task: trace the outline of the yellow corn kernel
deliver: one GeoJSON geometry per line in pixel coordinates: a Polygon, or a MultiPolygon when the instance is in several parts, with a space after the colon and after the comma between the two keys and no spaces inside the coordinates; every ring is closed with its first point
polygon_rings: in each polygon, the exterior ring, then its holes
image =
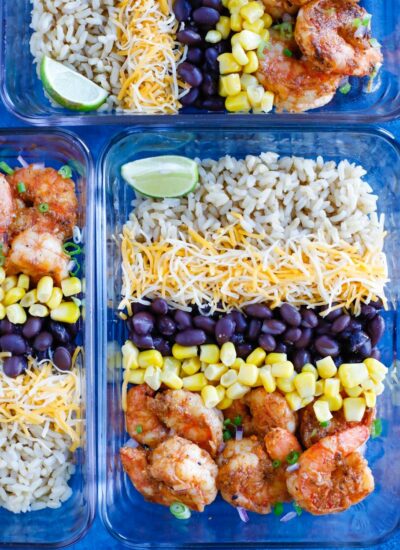
{"type": "Polygon", "coordinates": [[[210,364],[212,365],[208,365],[204,372],[204,374],[207,379],[211,381],[219,381],[224,374],[228,371],[228,367],[222,364],[210,364]]]}
{"type": "Polygon", "coordinates": [[[316,380],[318,380],[318,372],[316,368],[312,364],[308,363],[306,363],[302,368],[302,372],[310,372],[313,374],[314,374],[316,380]]]}
{"type": "Polygon", "coordinates": [[[179,375],[181,368],[181,361],[178,360],[173,357],[167,356],[168,357],[164,357],[164,359],[163,370],[173,372],[178,375],[179,375]]]}
{"type": "Polygon", "coordinates": [[[374,382],[378,382],[383,381],[388,371],[387,367],[379,361],[373,358],[368,358],[363,361],[368,370],[370,376],[374,382]]]}
{"type": "Polygon", "coordinates": [[[61,283],[61,288],[64,295],[64,296],[69,297],[78,294],[82,291],[82,284],[80,279],[76,277],[69,277],[71,278],[64,279],[61,283]]]}
{"type": "Polygon", "coordinates": [[[363,389],[361,385],[358,385],[351,388],[344,388],[344,389],[346,393],[349,397],[358,397],[363,393],[363,389]]]}
{"type": "Polygon", "coordinates": [[[365,397],[366,406],[371,408],[375,407],[376,403],[376,394],[372,391],[368,391],[364,392],[364,399],[365,397]]]}
{"type": "Polygon", "coordinates": [[[182,363],[182,367],[181,365],[183,372],[187,375],[192,375],[196,373],[200,370],[201,366],[201,362],[199,358],[197,357],[191,357],[193,358],[185,359],[182,363]]]}
{"type": "Polygon", "coordinates": [[[307,372],[303,372],[298,374],[294,377],[294,384],[297,391],[302,398],[313,397],[315,392],[316,381],[313,373],[307,372]]]}
{"type": "Polygon", "coordinates": [[[228,387],[237,382],[238,374],[237,370],[231,369],[225,373],[221,376],[220,380],[220,384],[224,386],[224,387],[228,387]]]}
{"type": "Polygon", "coordinates": [[[220,352],[220,357],[221,361],[225,366],[230,367],[233,365],[236,359],[236,350],[234,344],[230,342],[227,342],[222,345],[220,352]]]}
{"type": "Polygon", "coordinates": [[[273,363],[272,366],[272,375],[277,378],[282,378],[282,379],[286,378],[289,379],[293,376],[294,372],[294,366],[292,362],[288,361],[282,361],[284,362],[277,363],[273,363]]]}
{"type": "Polygon", "coordinates": [[[294,378],[294,376],[290,378],[276,378],[276,384],[278,388],[279,389],[284,393],[289,393],[295,391],[294,378]]]}
{"type": "Polygon", "coordinates": [[[37,302],[37,291],[38,290],[34,289],[25,294],[23,298],[21,299],[20,304],[21,306],[25,308],[29,307],[37,302]]]}
{"type": "Polygon", "coordinates": [[[228,398],[233,400],[242,398],[249,390],[250,392],[250,388],[243,385],[237,382],[233,383],[235,384],[230,385],[228,389],[226,391],[226,395],[228,398]]]}
{"type": "Polygon", "coordinates": [[[327,396],[334,397],[340,393],[340,380],[337,378],[330,378],[325,380],[324,389],[324,394],[327,396]]]}
{"type": "Polygon", "coordinates": [[[258,86],[258,82],[257,78],[253,75],[247,74],[242,74],[240,77],[241,85],[241,89],[243,90],[247,90],[250,86],[254,87],[258,86]]]}
{"type": "Polygon", "coordinates": [[[329,421],[332,417],[332,415],[329,409],[329,404],[326,400],[319,399],[313,403],[313,409],[317,418],[318,422],[325,422],[329,421]]]}
{"type": "Polygon", "coordinates": [[[209,43],[215,44],[221,41],[222,39],[222,34],[217,30],[209,30],[206,35],[205,37],[205,41],[209,43]]]}
{"type": "Polygon", "coordinates": [[[228,112],[248,112],[251,107],[245,92],[241,92],[236,95],[227,97],[225,101],[225,106],[228,112]]]}
{"type": "Polygon", "coordinates": [[[245,364],[241,366],[237,377],[237,381],[242,384],[248,386],[252,386],[256,384],[258,378],[259,370],[255,364],[251,364],[246,362],[245,364]]]}
{"type": "Polygon", "coordinates": [[[364,363],[349,363],[340,365],[338,372],[342,385],[346,388],[352,388],[360,384],[364,381],[369,377],[368,369],[364,363]]]}
{"type": "Polygon", "coordinates": [[[160,352],[156,350],[147,350],[139,352],[138,359],[138,363],[140,368],[146,368],[150,366],[157,367],[163,367],[163,358],[160,352]]]}
{"type": "Polygon", "coordinates": [[[235,362],[232,364],[231,368],[236,369],[234,370],[239,370],[241,366],[241,365],[245,364],[245,361],[241,358],[236,358],[235,362]]]}
{"type": "Polygon", "coordinates": [[[182,388],[183,386],[183,381],[176,373],[171,370],[162,369],[161,374],[161,382],[164,384],[169,388],[174,390],[178,390],[182,388]]]}
{"type": "Polygon", "coordinates": [[[273,93],[269,91],[265,91],[263,97],[261,104],[261,110],[263,113],[267,113],[271,111],[273,109],[274,103],[274,95],[273,93]]]}
{"type": "Polygon", "coordinates": [[[172,348],[172,353],[173,357],[179,360],[189,359],[190,358],[195,357],[198,355],[198,351],[197,346],[192,346],[188,347],[180,345],[176,343],[175,343],[172,348]]]}
{"type": "Polygon", "coordinates": [[[228,8],[231,14],[236,14],[240,12],[241,8],[247,4],[248,2],[248,0],[230,0],[228,4],[228,8]]]}
{"type": "Polygon", "coordinates": [[[0,303],[0,320],[3,320],[4,319],[6,315],[6,311],[4,305],[0,303]]]}
{"type": "Polygon", "coordinates": [[[2,284],[3,289],[5,292],[5,293],[16,286],[18,281],[17,277],[13,275],[14,276],[9,276],[5,278],[2,284]]]}
{"type": "Polygon", "coordinates": [[[301,398],[301,407],[303,408],[305,407],[314,401],[314,396],[311,396],[307,397],[301,398]]]}
{"type": "Polygon", "coordinates": [[[262,366],[259,370],[259,376],[265,390],[269,393],[273,393],[276,389],[276,383],[275,379],[272,374],[272,370],[270,365],[262,366]]]}
{"type": "Polygon", "coordinates": [[[26,293],[25,288],[15,287],[6,292],[4,299],[4,305],[7,306],[18,303],[23,297],[26,293]]]}
{"type": "Polygon", "coordinates": [[[258,20],[261,19],[264,14],[264,8],[261,4],[256,1],[251,1],[240,9],[240,15],[249,23],[254,23],[258,20]]]}
{"type": "Polygon", "coordinates": [[[1,285],[4,281],[6,277],[5,269],[2,267],[0,267],[0,283],[1,285]]]}
{"type": "Polygon", "coordinates": [[[231,43],[232,47],[237,44],[239,43],[240,33],[236,33],[231,36],[231,43]]]}
{"type": "Polygon", "coordinates": [[[287,393],[286,393],[285,397],[292,411],[296,411],[302,408],[302,400],[298,393],[295,391],[287,393]]]}
{"type": "Polygon", "coordinates": [[[355,422],[360,422],[364,415],[366,407],[366,403],[364,398],[360,397],[355,398],[351,397],[343,399],[343,406],[344,414],[346,421],[350,422],[354,421],[355,422]]]}
{"type": "Polygon", "coordinates": [[[268,43],[268,42],[270,38],[270,34],[268,30],[269,29],[262,28],[259,33],[260,37],[262,41],[263,42],[268,43]]]}
{"type": "Polygon", "coordinates": [[[316,362],[318,373],[320,377],[325,379],[333,377],[337,372],[337,368],[331,356],[328,356],[316,362]]]}
{"type": "MultiPolygon", "coordinates": [[[[249,60],[247,55],[240,43],[236,43],[232,48],[232,54],[235,59],[239,64],[243,66],[247,65],[247,64],[249,60]]],[[[239,80],[240,83],[240,78],[238,74],[239,80]]]]}
{"type": "Polygon", "coordinates": [[[260,18],[263,20],[265,28],[270,28],[273,22],[273,20],[271,16],[267,13],[263,13],[265,14],[260,18]]]}
{"type": "Polygon", "coordinates": [[[71,301],[72,302],[62,302],[58,307],[51,310],[50,316],[53,320],[72,324],[78,320],[80,316],[80,309],[75,303],[71,301]]]}
{"type": "Polygon", "coordinates": [[[189,391],[201,391],[201,389],[207,385],[207,380],[204,374],[202,373],[196,373],[196,374],[183,378],[183,388],[189,391]]]}
{"type": "Polygon", "coordinates": [[[383,383],[381,382],[379,382],[375,384],[374,391],[377,396],[381,395],[384,391],[385,387],[383,383]]]}
{"type": "Polygon", "coordinates": [[[4,299],[5,293],[2,287],[0,287],[0,301],[1,303],[4,299]]]}
{"type": "Polygon", "coordinates": [[[63,293],[60,287],[54,287],[52,291],[50,299],[46,302],[46,304],[50,309],[54,309],[59,306],[62,301],[63,297],[63,293]]]}
{"type": "Polygon", "coordinates": [[[39,281],[37,285],[37,295],[38,301],[42,303],[46,303],[50,298],[52,293],[53,287],[53,279],[49,276],[43,276],[39,281]]]}
{"type": "Polygon", "coordinates": [[[342,408],[343,404],[343,400],[342,395],[338,394],[334,396],[330,396],[324,395],[321,399],[326,401],[328,402],[330,411],[334,412],[339,410],[342,408]]]}
{"type": "Polygon", "coordinates": [[[264,385],[260,375],[260,368],[258,368],[258,376],[256,381],[253,385],[252,387],[257,388],[255,387],[260,387],[264,385]]]}
{"type": "Polygon", "coordinates": [[[149,387],[156,391],[160,388],[161,384],[161,369],[158,368],[153,366],[148,366],[145,371],[144,378],[144,380],[149,387]]]}
{"type": "Polygon", "coordinates": [[[227,8],[229,3],[229,0],[222,0],[222,5],[227,8]]]}
{"type": "Polygon", "coordinates": [[[143,369],[138,369],[131,371],[127,371],[126,377],[125,375],[123,379],[132,384],[136,384],[139,385],[144,383],[145,370],[143,369]]]}
{"type": "Polygon", "coordinates": [[[21,304],[14,304],[10,305],[5,308],[6,312],[7,319],[13,324],[24,324],[27,320],[27,315],[24,309],[19,305],[21,304]]]}
{"type": "Polygon", "coordinates": [[[46,317],[49,315],[49,311],[47,307],[45,305],[41,304],[33,304],[29,309],[28,311],[31,316],[42,317],[46,317]]]}
{"type": "Polygon", "coordinates": [[[217,408],[220,410],[224,410],[228,408],[232,405],[233,401],[233,400],[227,397],[225,397],[218,403],[217,408]]]}
{"type": "Polygon", "coordinates": [[[255,52],[251,51],[247,53],[249,60],[248,64],[246,65],[245,66],[243,70],[244,72],[249,74],[254,73],[258,70],[259,65],[259,61],[257,56],[255,52]]]}
{"type": "Polygon", "coordinates": [[[208,385],[201,389],[201,395],[204,403],[207,408],[214,408],[220,401],[218,393],[215,387],[210,385],[208,385]]]}
{"type": "Polygon", "coordinates": [[[375,384],[373,380],[369,378],[361,383],[361,386],[364,391],[373,391],[375,387],[375,384]]]}
{"type": "Polygon", "coordinates": [[[263,19],[259,19],[253,23],[249,23],[246,19],[243,23],[243,29],[252,31],[260,35],[261,32],[264,28],[264,24],[262,20],[263,19]]]}
{"type": "Polygon", "coordinates": [[[223,400],[225,396],[226,390],[222,385],[218,385],[217,387],[216,385],[216,390],[218,394],[219,400],[220,401],[222,401],[223,400]]]}
{"type": "Polygon", "coordinates": [[[29,290],[30,283],[30,279],[28,275],[24,274],[20,274],[18,278],[17,286],[26,290],[29,290]]]}
{"type": "Polygon", "coordinates": [[[248,30],[242,30],[238,35],[238,40],[241,46],[247,51],[256,50],[262,40],[258,34],[248,30]]]}
{"type": "Polygon", "coordinates": [[[239,93],[241,89],[240,79],[239,74],[235,73],[232,74],[224,76],[222,76],[220,80],[222,81],[222,86],[223,88],[226,92],[228,96],[233,96],[239,93]]]}
{"type": "Polygon", "coordinates": [[[219,85],[218,92],[221,97],[227,97],[228,95],[228,93],[225,87],[225,83],[222,79],[224,78],[220,76],[219,81],[219,85]]]}
{"type": "Polygon", "coordinates": [[[218,56],[219,68],[220,74],[223,75],[231,73],[236,73],[240,72],[242,68],[240,64],[239,65],[231,53],[224,53],[218,56]]]}
{"type": "Polygon", "coordinates": [[[247,93],[250,104],[253,108],[260,108],[262,99],[264,94],[264,88],[261,86],[249,86],[247,89],[247,93]]]}
{"type": "Polygon", "coordinates": [[[242,29],[242,18],[240,14],[238,13],[233,13],[230,18],[230,26],[232,31],[236,32],[240,32],[242,29]]]}
{"type": "Polygon", "coordinates": [[[214,344],[205,344],[200,346],[200,361],[211,364],[214,363],[218,363],[220,358],[220,351],[218,346],[214,344]]]}
{"type": "Polygon", "coordinates": [[[264,349],[260,347],[254,349],[246,359],[246,363],[256,365],[257,367],[261,366],[264,362],[266,358],[266,353],[264,349]]]}
{"type": "Polygon", "coordinates": [[[272,352],[267,355],[266,360],[266,364],[272,365],[276,363],[283,363],[287,361],[287,355],[284,353],[280,353],[272,352]]]}
{"type": "Polygon", "coordinates": [[[223,39],[227,39],[230,33],[231,29],[231,22],[230,17],[224,16],[220,16],[219,22],[218,22],[216,26],[216,30],[221,34],[222,38],[223,39]]]}
{"type": "Polygon", "coordinates": [[[131,370],[139,368],[138,358],[139,352],[138,348],[134,345],[132,341],[126,340],[124,344],[121,349],[122,355],[123,361],[122,359],[123,368],[131,370]]]}
{"type": "Polygon", "coordinates": [[[313,395],[318,396],[323,395],[324,391],[324,387],[325,381],[324,379],[320,379],[316,381],[316,385],[315,394],[313,395]]]}

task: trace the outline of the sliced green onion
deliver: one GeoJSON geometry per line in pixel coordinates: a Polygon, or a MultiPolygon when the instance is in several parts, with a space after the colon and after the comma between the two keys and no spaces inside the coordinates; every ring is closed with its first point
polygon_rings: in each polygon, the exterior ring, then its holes
{"type": "Polygon", "coordinates": [[[65,253],[72,257],[76,255],[79,255],[82,251],[81,247],[77,244],[72,242],[67,242],[63,244],[63,249],[65,253]]]}
{"type": "Polygon", "coordinates": [[[283,22],[283,23],[276,25],[275,24],[272,28],[279,31],[280,32],[280,36],[285,39],[289,39],[292,38],[293,34],[293,24],[290,22],[283,22]]]}
{"type": "Polygon", "coordinates": [[[272,465],[274,469],[278,468],[281,464],[281,461],[277,459],[272,461],[272,465]]]}
{"type": "Polygon", "coordinates": [[[226,441],[230,440],[232,437],[232,435],[230,431],[229,430],[225,430],[223,433],[223,440],[226,441]]]}
{"type": "Polygon", "coordinates": [[[382,434],[382,430],[383,428],[381,419],[377,418],[373,421],[373,422],[371,430],[371,436],[373,439],[378,437],[382,434]]]}
{"type": "Polygon", "coordinates": [[[143,431],[142,425],[137,425],[136,428],[136,432],[137,434],[141,434],[143,431]]]}
{"type": "Polygon", "coordinates": [[[362,21],[362,25],[366,27],[369,25],[371,19],[371,15],[369,14],[363,18],[362,21]]]}
{"type": "Polygon", "coordinates": [[[230,425],[232,423],[230,419],[228,418],[224,420],[223,425],[226,426],[230,425]]]}
{"type": "Polygon", "coordinates": [[[273,513],[278,516],[282,514],[283,512],[283,504],[280,502],[278,502],[273,505],[273,513]]]}
{"type": "Polygon", "coordinates": [[[286,57],[291,57],[293,56],[293,52],[289,49],[288,48],[284,48],[283,53],[286,57]]]}
{"type": "Polygon", "coordinates": [[[49,211],[49,207],[48,203],[40,203],[38,207],[39,212],[44,213],[48,212],[49,211]]]}
{"type": "Polygon", "coordinates": [[[179,502],[174,502],[170,507],[170,511],[173,516],[178,519],[188,519],[191,517],[191,513],[189,508],[184,504],[179,502]]]}
{"type": "Polygon", "coordinates": [[[79,272],[81,267],[79,263],[75,258],[74,261],[74,266],[73,270],[70,271],[70,275],[72,276],[76,276],[79,272]]]}
{"type": "Polygon", "coordinates": [[[5,257],[1,252],[0,254],[0,267],[2,267],[5,263],[5,257]]]}
{"type": "Polygon", "coordinates": [[[359,18],[355,18],[354,20],[353,18],[352,24],[357,30],[362,24],[362,20],[359,18]]]}
{"type": "Polygon", "coordinates": [[[301,507],[295,502],[294,502],[293,506],[298,516],[300,516],[301,515],[303,511],[301,507]]]}
{"type": "Polygon", "coordinates": [[[339,88],[339,92],[345,95],[349,93],[351,89],[351,84],[348,82],[339,88]]]}
{"type": "Polygon", "coordinates": [[[316,433],[317,435],[317,430],[318,429],[314,428],[311,433],[311,437],[310,435],[311,438],[315,437],[316,433]]]}
{"type": "Polygon", "coordinates": [[[67,179],[71,178],[72,174],[71,166],[65,165],[59,169],[58,174],[60,174],[63,178],[67,179]]]}
{"type": "Polygon", "coordinates": [[[320,422],[320,426],[325,428],[326,427],[330,426],[329,425],[329,421],[322,421],[324,422],[320,422]]]}
{"type": "Polygon", "coordinates": [[[380,48],[381,46],[381,45],[375,38],[371,38],[369,41],[371,46],[374,48],[380,48]]]}
{"type": "Polygon", "coordinates": [[[257,57],[260,59],[264,59],[264,50],[267,48],[268,44],[267,42],[263,41],[261,41],[257,49],[257,57]]]}
{"type": "Polygon", "coordinates": [[[234,425],[236,426],[240,426],[242,423],[242,417],[239,415],[237,415],[233,420],[234,425]]]}
{"type": "Polygon", "coordinates": [[[0,170],[1,170],[8,175],[13,175],[14,173],[14,171],[6,162],[2,161],[0,163],[0,170]]]}
{"type": "Polygon", "coordinates": [[[22,193],[26,192],[26,187],[24,183],[24,182],[21,181],[17,183],[17,189],[18,193],[22,193]]]}
{"type": "Polygon", "coordinates": [[[300,453],[296,451],[292,451],[287,455],[286,460],[287,463],[292,465],[296,463],[297,463],[298,459],[299,459],[300,453]]]}

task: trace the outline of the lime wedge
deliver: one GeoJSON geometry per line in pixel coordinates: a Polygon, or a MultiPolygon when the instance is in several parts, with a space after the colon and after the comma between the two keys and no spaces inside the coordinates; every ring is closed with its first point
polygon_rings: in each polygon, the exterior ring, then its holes
{"type": "Polygon", "coordinates": [[[169,155],[165,156],[152,157],[131,162],[123,165],[121,169],[122,176],[135,190],[143,195],[154,198],[170,198],[179,197],[187,194],[192,191],[198,182],[198,167],[196,162],[191,159],[180,156],[169,155]]]}
{"type": "Polygon", "coordinates": [[[55,61],[48,57],[44,56],[41,63],[40,72],[41,78],[44,88],[51,98],[60,105],[71,110],[90,111],[97,109],[104,103],[108,95],[108,92],[82,75],[59,62],[55,61]]]}

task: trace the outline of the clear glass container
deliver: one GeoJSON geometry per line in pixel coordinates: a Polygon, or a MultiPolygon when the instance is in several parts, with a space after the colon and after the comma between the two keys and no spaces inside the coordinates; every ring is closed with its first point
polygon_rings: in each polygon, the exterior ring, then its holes
{"type": "Polygon", "coordinates": [[[34,549],[57,548],[71,544],[83,537],[90,527],[94,517],[96,488],[95,413],[94,403],[95,393],[93,344],[94,340],[94,293],[93,289],[94,269],[93,213],[94,205],[93,167],[89,151],[80,139],[70,132],[51,130],[17,129],[0,129],[0,158],[11,166],[20,166],[17,158],[20,154],[28,163],[44,163],[58,168],[62,165],[69,163],[73,168],[79,204],[78,215],[78,224],[82,231],[83,238],[80,275],[85,281],[85,316],[77,342],[84,347],[80,367],[80,374],[83,391],[81,413],[85,427],[82,447],[73,454],[76,471],[70,481],[73,494],[59,509],[49,509],[21,514],[13,514],[0,507],[0,548],[6,547],[34,549]]]}
{"type": "MultiPolygon", "coordinates": [[[[390,309],[385,313],[386,331],[380,345],[383,363],[392,365],[399,351],[397,295],[400,287],[400,265],[398,255],[400,243],[400,208],[399,197],[400,149],[389,133],[370,129],[318,127],[305,127],[302,131],[275,126],[267,129],[253,128],[234,130],[220,127],[174,129],[138,127],[116,136],[107,147],[99,164],[98,179],[101,183],[97,211],[99,236],[97,240],[98,292],[99,451],[99,479],[100,512],[104,523],[112,535],[132,548],[170,548],[191,549],[210,548],[241,549],[297,546],[320,548],[379,544],[398,527],[400,518],[400,477],[397,470],[400,409],[400,385],[394,379],[379,400],[378,415],[383,421],[383,437],[369,441],[366,454],[376,481],[376,491],[364,501],[343,513],[321,517],[312,516],[306,513],[288,523],[283,523],[273,514],[263,516],[250,513],[250,522],[246,524],[240,521],[236,510],[219,497],[203,514],[193,513],[189,521],[176,521],[166,507],[148,503],[135,490],[122,468],[119,457],[119,449],[129,438],[125,432],[121,401],[122,369],[120,347],[127,335],[124,323],[117,316],[121,285],[121,262],[119,236],[131,210],[133,191],[120,177],[120,168],[123,163],[149,156],[171,154],[216,159],[226,154],[242,158],[247,154],[259,154],[264,151],[274,151],[282,155],[323,156],[327,159],[339,160],[345,158],[363,165],[368,171],[367,181],[379,196],[379,211],[386,214],[386,246],[391,280],[388,286],[390,309]]],[[[392,377],[398,369],[392,366],[392,377]]]]}
{"type": "Polygon", "coordinates": [[[28,0],[4,0],[0,5],[0,89],[3,100],[9,110],[27,122],[39,125],[133,124],[180,124],[191,123],[207,125],[213,119],[213,124],[222,122],[239,128],[244,123],[270,124],[276,121],[283,123],[294,121],[300,124],[307,122],[360,122],[387,121],[400,115],[400,27],[397,22],[400,9],[400,0],[364,0],[362,3],[373,16],[372,25],[374,37],[383,45],[384,65],[374,86],[377,90],[372,93],[365,93],[369,79],[351,79],[352,91],[346,96],[338,92],[332,102],[322,108],[301,114],[281,114],[273,113],[260,115],[216,113],[206,112],[193,109],[186,109],[178,115],[142,115],[126,113],[112,113],[100,112],[80,113],[53,106],[45,96],[30,53],[29,41],[32,30],[29,28],[31,4],[28,0]]]}

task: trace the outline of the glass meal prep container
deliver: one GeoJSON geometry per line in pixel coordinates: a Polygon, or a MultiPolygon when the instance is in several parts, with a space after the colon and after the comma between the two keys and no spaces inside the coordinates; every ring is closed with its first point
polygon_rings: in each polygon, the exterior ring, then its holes
{"type": "Polygon", "coordinates": [[[362,5],[373,15],[372,24],[373,35],[382,45],[384,64],[373,87],[377,91],[366,93],[369,78],[351,78],[352,90],[346,95],[337,93],[331,103],[322,108],[301,114],[275,113],[258,115],[240,114],[214,113],[185,108],[179,115],[145,115],[126,113],[91,112],[87,113],[76,112],[53,106],[45,96],[33,62],[29,46],[31,31],[29,26],[31,5],[28,0],[1,1],[0,32],[1,37],[0,58],[0,87],[3,100],[9,110],[27,122],[39,125],[133,124],[164,123],[183,124],[187,123],[206,124],[212,119],[213,123],[219,120],[236,127],[244,123],[270,124],[272,122],[289,122],[294,120],[299,123],[310,122],[361,122],[386,121],[394,118],[400,114],[400,30],[398,23],[398,15],[400,11],[400,0],[363,0],[362,5]]]}
{"type": "Polygon", "coordinates": [[[80,276],[85,282],[85,313],[82,317],[82,328],[77,337],[77,342],[83,349],[79,366],[82,389],[81,415],[84,420],[84,425],[82,446],[74,453],[73,460],[76,470],[69,483],[73,492],[70,498],[58,509],[47,508],[40,511],[14,514],[0,507],[0,548],[6,547],[34,549],[56,548],[74,543],[86,534],[93,520],[95,511],[95,486],[96,464],[95,439],[94,380],[93,374],[94,366],[93,346],[94,330],[93,318],[94,314],[93,284],[94,268],[93,217],[93,169],[90,154],[85,145],[72,133],[54,130],[14,129],[0,129],[0,158],[12,167],[20,165],[17,158],[20,154],[27,163],[44,163],[48,166],[58,167],[68,164],[73,168],[73,178],[78,198],[78,224],[82,231],[82,254],[80,258],[81,269],[80,276]]]}
{"type": "Polygon", "coordinates": [[[366,454],[376,481],[376,491],[360,504],[341,514],[317,517],[305,513],[288,523],[283,523],[273,514],[265,516],[249,513],[250,523],[241,522],[236,510],[219,497],[200,514],[194,512],[188,521],[175,520],[166,507],[145,502],[123,471],[118,450],[129,438],[125,431],[121,400],[122,366],[120,348],[127,336],[125,325],[117,316],[121,285],[121,262],[119,236],[131,210],[133,191],[120,177],[121,164],[146,157],[171,154],[216,159],[228,153],[242,159],[248,154],[257,155],[264,151],[273,151],[282,155],[317,156],[336,161],[345,158],[363,165],[369,173],[365,178],[379,197],[379,209],[386,217],[386,249],[391,280],[387,287],[390,309],[384,314],[387,328],[381,343],[382,361],[389,366],[395,361],[399,349],[397,296],[400,282],[398,251],[400,244],[400,204],[398,200],[400,189],[400,148],[388,133],[372,129],[308,127],[301,131],[276,126],[268,129],[252,128],[234,130],[227,128],[134,128],[115,137],[103,152],[97,179],[103,183],[98,188],[97,218],[99,222],[99,237],[97,241],[98,274],[99,384],[99,495],[102,520],[112,535],[132,548],[227,548],[316,547],[361,546],[380,543],[398,527],[400,518],[400,477],[398,473],[398,440],[400,433],[400,386],[392,381],[378,401],[378,415],[383,421],[383,437],[369,441],[366,454]]]}

